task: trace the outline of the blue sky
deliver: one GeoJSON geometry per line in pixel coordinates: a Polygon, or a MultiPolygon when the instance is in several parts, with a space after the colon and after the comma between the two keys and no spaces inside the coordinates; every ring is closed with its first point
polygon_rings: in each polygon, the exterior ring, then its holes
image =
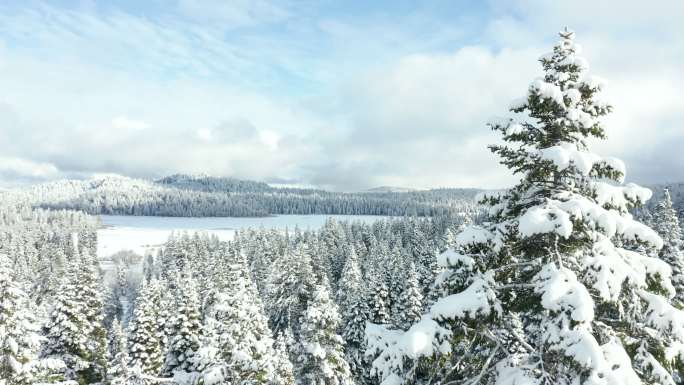
{"type": "Polygon", "coordinates": [[[594,73],[608,79],[609,93],[616,110],[609,122],[610,141],[596,145],[599,152],[624,158],[628,166],[628,179],[647,183],[684,180],[684,160],[677,144],[684,142],[681,102],[684,96],[684,80],[680,66],[684,56],[683,30],[677,18],[684,10],[680,1],[655,1],[641,7],[637,2],[601,1],[552,2],[539,0],[410,2],[332,2],[152,0],[148,1],[5,1],[0,6],[0,180],[4,185],[68,177],[86,177],[94,173],[119,173],[140,177],[156,177],[175,172],[204,173],[347,190],[383,185],[503,187],[514,180],[485,148],[496,139],[484,124],[489,117],[504,114],[509,100],[521,95],[540,70],[536,59],[553,46],[559,29],[568,24],[576,31],[594,73]]]}

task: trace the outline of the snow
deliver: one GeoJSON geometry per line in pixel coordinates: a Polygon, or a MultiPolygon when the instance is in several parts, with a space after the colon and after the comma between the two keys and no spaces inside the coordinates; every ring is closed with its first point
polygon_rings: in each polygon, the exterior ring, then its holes
{"type": "Polygon", "coordinates": [[[541,383],[539,379],[535,378],[533,373],[520,367],[515,363],[505,359],[499,362],[496,367],[497,372],[497,376],[495,385],[537,385],[541,383]]]}
{"type": "Polygon", "coordinates": [[[461,232],[456,236],[456,243],[460,246],[466,246],[478,244],[485,244],[489,241],[493,239],[493,234],[489,231],[481,227],[477,226],[469,226],[461,232]]]}
{"type": "Polygon", "coordinates": [[[310,354],[315,357],[322,359],[324,359],[326,355],[326,350],[317,342],[314,342],[310,343],[303,343],[305,350],[310,354]]]}
{"type": "Polygon", "coordinates": [[[506,132],[507,135],[516,135],[522,133],[525,129],[521,124],[517,123],[512,123],[507,127],[506,132]]]}
{"type": "Polygon", "coordinates": [[[613,338],[601,347],[605,358],[610,367],[611,376],[607,378],[614,381],[608,383],[608,384],[635,385],[643,385],[641,380],[633,369],[631,359],[618,339],[613,338]]]}
{"type": "MultiPolygon", "coordinates": [[[[556,165],[559,170],[564,170],[573,165],[584,175],[589,175],[592,169],[596,165],[603,165],[611,168],[616,171],[620,172],[622,176],[619,181],[622,182],[626,173],[626,169],[625,165],[620,159],[613,157],[603,157],[593,153],[576,149],[576,145],[569,143],[562,143],[558,145],[545,148],[538,150],[539,159],[550,161],[556,165]]],[[[592,126],[595,122],[587,113],[576,109],[571,109],[567,116],[572,120],[575,120],[583,126],[588,127],[592,126]]]]}
{"type": "Polygon", "coordinates": [[[564,65],[569,66],[574,65],[578,67],[583,70],[587,70],[589,67],[588,62],[583,58],[578,56],[572,55],[568,55],[565,59],[559,62],[560,65],[564,65]]]}
{"type": "Polygon", "coordinates": [[[225,379],[225,374],[222,367],[213,367],[203,373],[203,377],[202,375],[204,385],[213,385],[222,383],[225,379]]]}
{"type": "Polygon", "coordinates": [[[571,358],[582,366],[589,367],[597,371],[606,367],[605,359],[599,344],[592,334],[587,329],[577,329],[567,330],[569,329],[554,330],[550,328],[545,333],[555,332],[558,336],[559,340],[559,347],[563,350],[565,355],[571,358]]]}
{"type": "Polygon", "coordinates": [[[600,90],[605,87],[606,81],[602,78],[598,76],[585,73],[580,80],[581,85],[583,85],[589,88],[594,89],[600,90]]]}
{"type": "Polygon", "coordinates": [[[444,252],[438,255],[437,260],[438,265],[444,267],[449,267],[459,265],[463,265],[468,267],[472,267],[475,262],[473,258],[468,256],[463,255],[457,252],[450,248],[444,252]]]}
{"type": "Polygon", "coordinates": [[[574,219],[582,219],[589,225],[601,230],[604,235],[608,237],[612,237],[618,234],[627,240],[645,242],[653,246],[658,249],[662,248],[663,242],[656,232],[647,226],[634,220],[629,214],[623,214],[619,211],[615,210],[607,210],[596,203],[582,196],[569,193],[564,195],[558,193],[557,198],[564,201],[551,201],[549,204],[561,209],[569,214],[574,219]]]}
{"type": "Polygon", "coordinates": [[[550,233],[554,232],[567,239],[572,233],[573,226],[570,220],[570,215],[566,212],[557,208],[553,208],[533,207],[525,212],[525,214],[520,217],[518,230],[522,236],[529,237],[538,234],[550,233]]]}
{"type": "Polygon", "coordinates": [[[589,128],[596,124],[596,121],[592,115],[578,108],[569,108],[567,114],[567,119],[574,123],[576,123],[585,128],[589,128]]]}
{"type": "Polygon", "coordinates": [[[664,297],[650,293],[646,290],[642,290],[638,293],[642,299],[647,302],[648,306],[646,313],[646,318],[649,326],[657,330],[660,337],[669,336],[673,336],[680,341],[684,341],[684,311],[678,309],[672,306],[664,297]]]}
{"type": "Polygon", "coordinates": [[[589,267],[588,276],[593,282],[592,287],[597,290],[601,299],[614,302],[618,300],[622,292],[623,285],[626,281],[633,285],[640,287],[646,286],[646,277],[644,273],[640,272],[638,261],[635,257],[641,257],[639,254],[622,250],[616,250],[610,239],[604,238],[595,244],[591,254],[587,256],[585,263],[589,267]]]}
{"type": "Polygon", "coordinates": [[[619,171],[623,176],[621,183],[623,179],[624,181],[624,177],[626,174],[626,167],[624,163],[621,159],[613,157],[607,156],[609,157],[604,157],[602,160],[603,163],[617,171],[619,171]]]}
{"type": "Polygon", "coordinates": [[[542,160],[548,160],[552,162],[557,166],[559,170],[563,170],[567,168],[572,164],[584,175],[588,175],[594,165],[602,160],[601,157],[593,153],[577,150],[575,145],[568,143],[563,143],[557,146],[553,146],[539,150],[539,155],[542,160]]]}
{"type": "Polygon", "coordinates": [[[530,86],[530,94],[535,94],[545,99],[549,99],[553,101],[564,109],[565,105],[563,97],[563,93],[560,88],[560,87],[554,84],[545,82],[543,79],[535,79],[530,86]]]}
{"type": "Polygon", "coordinates": [[[517,110],[527,106],[528,101],[527,97],[523,97],[515,99],[514,100],[510,102],[509,107],[510,110],[517,110]]]}
{"type": "Polygon", "coordinates": [[[488,274],[484,275],[475,278],[473,283],[464,291],[441,298],[430,308],[430,315],[435,319],[453,319],[469,317],[474,319],[476,315],[482,315],[486,316],[490,315],[493,311],[498,313],[502,311],[496,300],[496,294],[494,290],[493,272],[488,274]]]}
{"type": "Polygon", "coordinates": [[[403,382],[402,378],[397,375],[393,373],[386,378],[381,382],[381,385],[401,385],[404,383],[403,382]]]}
{"type": "Polygon", "coordinates": [[[569,99],[571,105],[575,105],[579,102],[581,98],[581,94],[580,91],[574,88],[569,88],[571,89],[567,89],[564,93],[565,97],[569,99]]]}
{"type": "Polygon", "coordinates": [[[593,320],[594,316],[594,302],[585,286],[578,281],[574,272],[566,268],[558,268],[552,262],[543,267],[541,271],[534,277],[537,282],[536,292],[541,294],[541,303],[544,308],[556,312],[571,309],[570,315],[573,320],[579,322],[589,322],[593,320]]]}
{"type": "Polygon", "coordinates": [[[289,215],[249,218],[225,217],[170,217],[148,216],[120,216],[100,215],[104,227],[98,230],[98,258],[103,259],[123,250],[130,250],[140,255],[144,255],[148,252],[154,251],[167,241],[172,232],[180,232],[184,231],[193,232],[200,231],[216,236],[221,240],[231,240],[237,230],[249,228],[275,228],[280,230],[293,229],[298,226],[301,230],[310,229],[317,229],[323,226],[330,217],[340,221],[360,221],[368,224],[388,217],[382,216],[320,215],[289,215]]]}
{"type": "Polygon", "coordinates": [[[617,186],[603,182],[592,182],[592,188],[595,194],[597,203],[602,206],[608,205],[616,207],[628,206],[632,202],[639,202],[644,203],[650,199],[652,195],[652,193],[650,189],[639,186],[633,183],[629,183],[623,186],[617,186]]]}
{"type": "Polygon", "coordinates": [[[399,338],[397,345],[409,357],[414,358],[431,355],[435,351],[433,341],[434,336],[439,334],[439,331],[444,329],[435,321],[428,318],[424,318],[416,324],[411,327],[406,333],[399,338]]]}

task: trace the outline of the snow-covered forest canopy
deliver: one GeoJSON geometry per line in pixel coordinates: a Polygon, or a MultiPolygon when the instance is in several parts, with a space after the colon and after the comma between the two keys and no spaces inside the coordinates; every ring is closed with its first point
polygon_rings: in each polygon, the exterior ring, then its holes
{"type": "Polygon", "coordinates": [[[684,378],[684,259],[681,223],[682,185],[658,186],[653,191],[625,181],[626,165],[618,159],[590,152],[591,141],[605,139],[604,117],[614,108],[602,98],[604,83],[591,75],[572,31],[565,29],[551,52],[540,57],[543,72],[509,108],[510,115],[487,123],[504,141],[489,147],[521,181],[509,189],[497,192],[454,189],[402,192],[335,193],[318,190],[275,188],[263,183],[224,178],[177,175],[154,181],[116,177],[50,183],[0,192],[0,385],[81,384],[402,385],[588,385],[683,384],[684,378]],[[105,271],[97,257],[99,214],[174,216],[261,216],[277,214],[358,214],[391,216],[371,223],[329,220],[320,229],[240,229],[230,241],[204,233],[175,232],[156,252],[140,256],[113,258],[115,268],[105,271]]]}
{"type": "MultiPolygon", "coordinates": [[[[109,175],[86,180],[66,180],[32,186],[20,192],[18,197],[42,208],[79,210],[91,214],[100,214],[207,217],[216,216],[251,217],[278,214],[341,214],[345,215],[434,216],[445,215],[474,209],[474,198],[478,189],[437,189],[410,192],[376,191],[353,193],[339,193],[313,189],[271,187],[265,183],[226,178],[203,176],[175,175],[152,181],[109,175]]],[[[14,194],[11,190],[4,194],[14,194]]]]}

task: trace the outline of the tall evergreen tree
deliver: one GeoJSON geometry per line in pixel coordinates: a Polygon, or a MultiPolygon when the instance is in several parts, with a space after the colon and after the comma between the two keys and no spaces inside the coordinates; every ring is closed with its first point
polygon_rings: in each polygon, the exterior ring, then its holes
{"type": "Polygon", "coordinates": [[[295,384],[294,367],[289,357],[290,348],[294,343],[294,339],[290,330],[289,329],[278,334],[276,337],[274,345],[274,361],[275,371],[274,376],[277,384],[295,384]]]}
{"type": "Polygon", "coordinates": [[[39,359],[39,354],[42,338],[39,333],[39,327],[34,318],[28,297],[13,277],[12,271],[6,266],[8,262],[4,256],[0,255],[0,383],[11,385],[28,385],[47,380],[52,373],[46,370],[50,367],[39,359]]]}
{"type": "Polygon", "coordinates": [[[405,272],[403,283],[403,289],[398,301],[398,322],[396,326],[401,329],[406,330],[420,319],[423,313],[423,296],[415,264],[411,262],[405,272]]]}
{"type": "MultiPolygon", "coordinates": [[[[79,272],[77,276],[79,286],[78,292],[84,302],[84,312],[89,325],[88,342],[89,358],[91,362],[91,367],[97,371],[94,378],[99,379],[103,379],[106,373],[107,363],[107,334],[104,325],[104,297],[101,274],[98,260],[94,255],[90,254],[88,248],[82,248],[79,272]]],[[[79,246],[83,243],[79,241],[79,246]]]]}
{"type": "Polygon", "coordinates": [[[268,274],[277,255],[276,245],[268,238],[266,234],[261,234],[253,243],[249,248],[248,258],[252,277],[261,295],[264,295],[267,286],[268,274]]]}
{"type": "Polygon", "coordinates": [[[668,189],[665,189],[663,198],[658,204],[655,210],[653,218],[654,228],[662,238],[664,242],[664,247],[659,251],[659,256],[673,268],[672,281],[676,291],[676,295],[675,299],[680,306],[684,307],[684,252],[682,249],[682,232],[677,214],[673,207],[671,197],[668,189]]]}
{"type": "Polygon", "coordinates": [[[282,257],[277,259],[270,274],[266,302],[269,313],[270,324],[272,331],[276,333],[290,328],[294,331],[298,330],[299,319],[311,296],[315,277],[312,269],[307,246],[301,242],[292,249],[288,249],[282,257]]]}
{"type": "Polygon", "coordinates": [[[401,313],[403,305],[401,302],[401,296],[404,289],[407,262],[413,258],[404,252],[397,243],[390,251],[386,260],[381,266],[385,266],[384,271],[388,293],[388,307],[390,315],[390,321],[394,326],[398,326],[401,322],[401,313]]]}
{"type": "Polygon", "coordinates": [[[389,293],[386,281],[385,276],[380,270],[379,265],[371,269],[368,273],[367,281],[369,286],[366,292],[367,299],[370,309],[370,321],[376,324],[387,324],[391,321],[389,293]]]}
{"type": "Polygon", "coordinates": [[[421,286],[422,294],[426,296],[435,278],[437,271],[436,255],[430,248],[427,239],[418,226],[414,223],[411,227],[408,236],[408,249],[412,255],[418,269],[419,279],[421,286]]]}
{"type": "MultiPolygon", "coordinates": [[[[67,265],[67,269],[54,299],[54,304],[45,331],[47,339],[43,352],[44,356],[52,358],[58,358],[65,362],[67,369],[67,378],[82,382],[97,382],[103,380],[106,370],[106,333],[102,324],[103,314],[102,294],[99,288],[99,278],[92,261],[89,257],[82,258],[75,252],[67,265]]],[[[78,244],[74,244],[74,250],[78,244]]]]}
{"type": "Polygon", "coordinates": [[[110,347],[110,353],[111,359],[107,374],[108,384],[111,385],[128,385],[131,374],[128,366],[130,361],[130,358],[128,354],[128,344],[126,335],[118,319],[115,319],[112,324],[111,330],[110,347]]]}
{"type": "Polygon", "coordinates": [[[153,279],[150,283],[143,282],[135,303],[134,317],[128,325],[129,329],[128,350],[130,357],[130,367],[139,371],[144,374],[155,376],[160,374],[164,360],[164,352],[162,344],[164,329],[160,327],[158,308],[160,301],[160,295],[156,283],[153,279]]]}
{"type": "Polygon", "coordinates": [[[191,373],[197,371],[197,364],[195,360],[195,356],[200,348],[200,339],[202,335],[202,329],[200,306],[196,284],[193,278],[188,276],[182,279],[178,284],[176,290],[176,311],[171,320],[168,344],[164,365],[163,373],[168,374],[172,374],[176,371],[191,373]]]}
{"type": "Polygon", "coordinates": [[[338,292],[338,300],[342,315],[341,334],[345,342],[345,355],[353,376],[360,385],[368,376],[368,363],[365,359],[365,332],[366,324],[371,316],[367,301],[366,284],[363,279],[356,252],[351,248],[344,265],[338,292]]]}
{"type": "Polygon", "coordinates": [[[252,282],[243,258],[238,258],[231,267],[231,285],[225,292],[218,294],[216,304],[211,310],[211,316],[216,322],[216,339],[215,343],[219,350],[220,362],[218,366],[222,367],[223,381],[245,385],[272,384],[292,384],[292,372],[286,373],[287,367],[279,367],[278,356],[280,352],[274,351],[274,342],[258,296],[257,288],[252,282]]]}
{"type": "Polygon", "coordinates": [[[339,317],[337,309],[330,297],[329,290],[326,282],[316,286],[310,303],[302,318],[298,353],[295,368],[300,385],[349,385],[353,384],[349,367],[344,357],[344,341],[337,333],[339,322],[339,317]]]}
{"type": "Polygon", "coordinates": [[[579,56],[574,33],[565,29],[553,51],[540,59],[545,75],[531,84],[526,97],[513,103],[510,110],[520,114],[520,119],[491,122],[491,127],[502,134],[506,144],[491,147],[505,165],[521,175],[521,181],[512,189],[483,198],[490,207],[488,220],[481,226],[471,226],[457,236],[458,252],[450,251],[439,259],[446,269],[438,279],[445,291],[422,319],[405,333],[392,333],[377,327],[369,328],[372,348],[381,351],[374,368],[385,380],[394,383],[505,384],[675,384],[672,374],[677,358],[684,354],[684,313],[671,305],[668,298],[675,293],[670,281],[671,270],[664,262],[617,245],[662,248],[662,239],[651,229],[633,219],[628,210],[650,198],[650,191],[631,184],[621,186],[625,173],[623,163],[613,158],[602,157],[588,151],[588,138],[605,138],[601,118],[612,109],[601,97],[602,84],[588,75],[586,61],[579,56]]]}
{"type": "Polygon", "coordinates": [[[347,308],[349,299],[353,300],[352,295],[357,291],[361,284],[363,278],[359,263],[358,256],[353,246],[348,246],[346,249],[346,255],[344,267],[343,267],[339,284],[336,296],[337,303],[343,308],[347,308]]]}

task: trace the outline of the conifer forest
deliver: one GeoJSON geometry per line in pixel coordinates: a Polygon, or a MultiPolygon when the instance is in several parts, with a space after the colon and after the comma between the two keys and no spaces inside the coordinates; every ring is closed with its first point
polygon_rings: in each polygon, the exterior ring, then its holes
{"type": "MultiPolygon", "coordinates": [[[[502,115],[468,129],[487,131],[490,142],[476,149],[484,156],[493,155],[512,182],[505,188],[456,188],[339,190],[308,186],[293,186],[197,173],[178,173],[156,179],[140,173],[63,177],[0,189],[0,385],[60,384],[69,385],[589,385],[684,384],[684,184],[648,180],[643,186],[627,176],[631,164],[603,152],[610,147],[614,110],[625,108],[604,97],[611,84],[593,75],[586,58],[602,54],[580,49],[582,34],[564,27],[551,41],[548,52],[525,64],[534,76],[517,92],[521,97],[491,113],[502,115]],[[229,217],[239,224],[204,228],[192,224],[229,217]],[[161,225],[146,232],[133,226],[141,217],[161,225]],[[317,224],[298,222],[308,217],[317,218],[317,224]],[[130,225],[112,224],[112,217],[130,225]],[[154,230],[164,241],[150,238],[154,230]]],[[[450,173],[451,163],[433,165],[450,173]]],[[[137,157],[122,150],[121,157],[137,157]]]]}

